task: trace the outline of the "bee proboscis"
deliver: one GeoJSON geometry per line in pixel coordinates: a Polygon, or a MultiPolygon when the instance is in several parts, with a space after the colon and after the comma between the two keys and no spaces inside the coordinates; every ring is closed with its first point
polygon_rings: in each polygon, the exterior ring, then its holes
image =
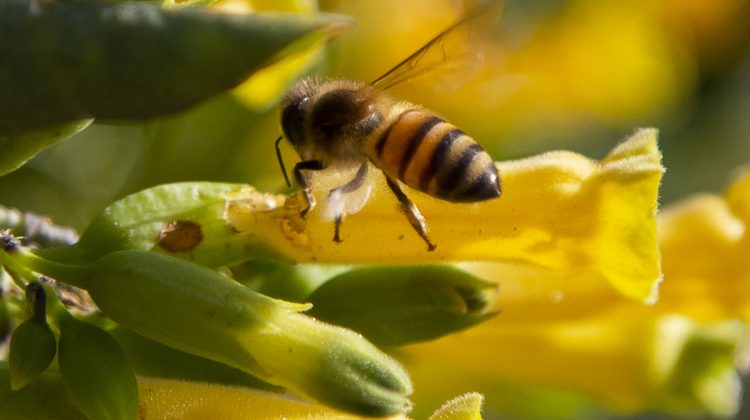
{"type": "MultiPolygon", "coordinates": [[[[402,62],[370,84],[346,79],[330,79],[322,81],[306,78],[296,83],[283,98],[281,105],[281,123],[283,134],[276,142],[277,154],[283,170],[283,164],[278,146],[280,140],[286,136],[301,158],[292,171],[303,191],[307,207],[300,212],[303,217],[316,205],[308,172],[326,169],[334,165],[357,167],[356,175],[347,183],[331,190],[328,196],[330,200],[355,191],[361,187],[367,175],[370,163],[381,170],[410,223],[427,245],[429,252],[437,247],[428,236],[428,227],[418,208],[402,189],[400,183],[434,197],[452,202],[477,202],[499,197],[501,193],[500,178],[495,165],[488,153],[473,139],[455,126],[426,109],[411,103],[394,99],[383,91],[413,79],[440,72],[456,73],[456,69],[475,68],[481,56],[470,52],[448,54],[444,44],[453,36],[471,27],[477,17],[486,11],[475,10],[434,38],[402,62]]],[[[340,242],[340,228],[346,212],[340,208],[335,215],[334,241],[340,242]]]]}

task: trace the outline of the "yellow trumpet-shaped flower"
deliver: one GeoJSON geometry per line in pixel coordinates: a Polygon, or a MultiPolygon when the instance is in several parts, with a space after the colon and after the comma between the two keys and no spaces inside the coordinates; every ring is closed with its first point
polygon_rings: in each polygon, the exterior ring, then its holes
{"type": "Polygon", "coordinates": [[[463,266],[479,276],[499,282],[501,315],[473,329],[432,342],[404,347],[401,357],[414,380],[416,409],[468,388],[485,393],[490,409],[509,410],[514,388],[521,386],[520,394],[528,391],[528,386],[571,391],[611,408],[627,412],[650,410],[730,416],[738,410],[741,392],[738,370],[742,369],[741,361],[748,353],[750,301],[747,224],[750,219],[750,171],[743,171],[724,196],[700,194],[668,207],[658,217],[659,243],[663,258],[664,278],[657,303],[646,305],[619,297],[594,282],[585,272],[572,276],[506,263],[471,263],[463,266]]]}
{"type": "MultiPolygon", "coordinates": [[[[270,246],[293,260],[349,263],[420,262],[475,260],[511,262],[568,278],[573,276],[590,279],[596,284],[609,284],[621,293],[639,300],[648,300],[654,298],[654,288],[661,276],[656,238],[655,216],[657,192],[663,169],[656,143],[656,130],[645,128],[617,147],[600,162],[569,152],[551,152],[525,159],[498,163],[503,189],[501,198],[477,204],[453,204],[416,192],[409,193],[430,225],[430,238],[437,244],[437,250],[430,252],[400,212],[397,201],[388,190],[380,171],[371,171],[364,194],[370,193],[369,200],[360,211],[348,217],[342,227],[343,244],[333,243],[333,223],[328,215],[334,203],[327,202],[328,191],[346,182],[349,174],[338,171],[325,172],[312,179],[318,206],[304,219],[299,216],[303,201],[295,195],[280,206],[272,203],[267,207],[258,206],[257,199],[245,200],[241,193],[228,201],[225,217],[235,230],[247,237],[249,242],[260,242],[270,246]]],[[[358,202],[348,204],[357,210],[368,197],[358,197],[358,202]]]]}
{"type": "MultiPolygon", "coordinates": [[[[337,411],[332,408],[303,401],[287,394],[271,393],[252,389],[204,383],[139,377],[141,420],[164,419],[199,420],[210,418],[220,418],[226,420],[242,420],[252,418],[280,418],[297,420],[318,419],[354,420],[368,418],[337,411]]],[[[454,398],[447,402],[430,416],[430,420],[481,420],[481,410],[484,396],[476,393],[471,393],[454,398]]],[[[383,420],[407,420],[411,418],[405,414],[379,418],[383,420]]]]}
{"type": "Polygon", "coordinates": [[[750,171],[744,170],[730,188],[725,197],[711,194],[696,195],[669,207],[659,215],[659,232],[661,247],[664,258],[664,273],[667,278],[658,307],[667,310],[689,314],[693,318],[708,322],[739,318],[750,320],[750,262],[747,257],[750,252],[750,237],[747,232],[750,221],[750,171]]]}
{"type": "MultiPolygon", "coordinates": [[[[499,316],[476,328],[432,342],[409,346],[401,349],[401,359],[411,374],[415,387],[415,416],[422,414],[419,410],[463,390],[470,389],[486,394],[489,408],[508,412],[514,393],[523,396],[525,389],[514,391],[512,384],[562,390],[586,396],[611,409],[627,412],[654,410],[730,415],[736,412],[741,389],[733,358],[749,330],[738,322],[704,326],[682,316],[655,316],[645,305],[624,301],[617,307],[582,319],[530,323],[508,322],[499,316]]],[[[523,408],[527,416],[533,409],[523,408]]]]}

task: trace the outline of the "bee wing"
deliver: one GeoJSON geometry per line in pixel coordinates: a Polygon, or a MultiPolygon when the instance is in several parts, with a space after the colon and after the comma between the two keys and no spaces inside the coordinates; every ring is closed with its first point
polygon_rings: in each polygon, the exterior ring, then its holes
{"type": "Polygon", "coordinates": [[[397,86],[428,79],[429,85],[433,91],[446,91],[455,90],[478,73],[482,66],[483,56],[479,45],[493,32],[493,28],[498,26],[504,3],[498,0],[487,0],[472,9],[454,24],[443,31],[411,55],[371,83],[375,87],[381,90],[388,90],[397,86]]]}

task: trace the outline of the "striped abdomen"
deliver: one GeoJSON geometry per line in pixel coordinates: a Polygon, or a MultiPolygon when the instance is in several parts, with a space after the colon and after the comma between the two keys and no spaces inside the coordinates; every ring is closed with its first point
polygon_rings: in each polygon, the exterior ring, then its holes
{"type": "Polygon", "coordinates": [[[375,140],[374,148],[370,152],[372,161],[388,175],[398,179],[410,187],[442,199],[455,202],[473,202],[494,198],[500,196],[500,182],[497,170],[490,156],[478,143],[453,125],[423,109],[413,109],[402,112],[375,140]]]}

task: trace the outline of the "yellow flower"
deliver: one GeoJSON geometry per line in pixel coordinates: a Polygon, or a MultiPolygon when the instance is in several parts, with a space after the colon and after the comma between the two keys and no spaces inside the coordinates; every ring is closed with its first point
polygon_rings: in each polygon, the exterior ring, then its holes
{"type": "Polygon", "coordinates": [[[750,221],[750,171],[745,170],[730,188],[725,197],[711,194],[696,195],[665,209],[659,216],[659,233],[664,262],[664,273],[667,280],[662,288],[659,309],[689,314],[694,319],[709,322],[740,318],[746,321],[750,320],[750,264],[747,257],[750,253],[750,237],[747,232],[750,221]]]}
{"type": "MultiPolygon", "coordinates": [[[[284,418],[289,419],[361,419],[366,418],[338,411],[323,405],[315,404],[298,399],[291,395],[266,392],[247,388],[186,381],[141,377],[139,381],[141,418],[145,420],[177,419],[182,420],[199,420],[211,418],[231,420],[284,418]]],[[[395,415],[386,419],[406,419],[406,415],[395,415]]]]}
{"type": "MultiPolygon", "coordinates": [[[[497,411],[511,409],[510,400],[528,391],[521,386],[561,390],[586,395],[598,404],[618,411],[631,412],[654,410],[730,415],[737,411],[740,392],[738,375],[733,364],[733,357],[741,341],[748,333],[746,326],[735,323],[704,326],[682,316],[655,315],[652,308],[629,301],[623,301],[611,308],[602,307],[599,312],[572,319],[537,321],[532,313],[529,321],[507,320],[501,315],[473,329],[431,342],[400,348],[400,358],[410,373],[414,384],[415,417],[420,415],[419,410],[461,390],[470,389],[487,395],[487,405],[497,411]]],[[[546,311],[551,317],[557,311],[550,302],[546,311]]]]}
{"type": "Polygon", "coordinates": [[[333,223],[328,217],[326,197],[329,190],[344,183],[348,174],[330,170],[312,179],[318,206],[304,219],[298,216],[302,203],[296,195],[280,206],[270,199],[268,208],[258,207],[257,194],[240,192],[228,202],[226,217],[231,226],[250,243],[264,243],[291,259],[300,262],[375,263],[458,261],[471,260],[515,262],[539,271],[564,278],[574,275],[596,284],[609,284],[621,293],[639,300],[650,300],[661,274],[656,239],[655,216],[657,192],[662,172],[661,157],[656,145],[656,129],[640,130],[601,161],[595,161],[570,152],[552,152],[525,159],[497,164],[504,190],[502,198],[478,204],[453,204],[416,192],[410,194],[430,226],[430,236],[438,248],[430,253],[400,211],[396,200],[386,187],[383,176],[377,171],[371,171],[368,182],[372,190],[371,197],[361,211],[348,217],[342,227],[342,244],[333,243],[333,223]]]}
{"type": "MultiPolygon", "coordinates": [[[[670,412],[730,416],[737,412],[741,391],[738,362],[748,351],[750,301],[747,223],[750,218],[750,170],[740,175],[724,197],[707,194],[696,195],[665,209],[658,218],[660,248],[663,256],[664,278],[656,304],[644,305],[619,297],[584,277],[560,275],[505,263],[472,263],[464,266],[476,274],[499,283],[501,315],[471,330],[432,342],[402,348],[401,357],[414,381],[416,410],[466,388],[486,393],[489,407],[499,410],[513,409],[512,399],[529,392],[528,387],[573,391],[618,411],[666,410],[670,412]]],[[[576,417],[573,410],[566,415],[576,417]]]]}
{"type": "MultiPolygon", "coordinates": [[[[299,216],[300,198],[261,194],[245,186],[201,183],[158,187],[127,198],[107,209],[68,253],[82,252],[100,270],[90,276],[102,281],[115,275],[108,262],[122,258],[136,271],[159,270],[160,264],[140,263],[129,258],[163,262],[162,266],[204,273],[194,278],[165,272],[151,276],[172,289],[193,291],[154,300],[161,315],[127,309],[145,289],[153,299],[150,281],[134,289],[132,280],[147,276],[118,275],[118,283],[88,280],[83,283],[105,314],[155,339],[169,337],[169,343],[185,350],[228,363],[307,396],[322,390],[311,380],[319,365],[275,357],[288,341],[273,340],[249,347],[220,346],[216,340],[233,343],[233,336],[225,337],[220,328],[195,320],[179,331],[185,306],[195,309],[200,297],[218,294],[218,285],[229,282],[213,271],[147,251],[159,249],[200,262],[237,261],[243,251],[246,258],[277,254],[297,262],[381,263],[459,261],[477,261],[468,266],[477,274],[500,285],[502,313],[484,326],[434,342],[406,347],[400,352],[418,382],[419,416],[452,396],[469,390],[492,391],[492,381],[504,378],[590,392],[618,407],[633,407],[631,400],[645,391],[661,391],[673,375],[652,357],[664,330],[662,321],[630,314],[617,304],[650,301],[661,277],[655,218],[657,192],[663,170],[654,129],[643,129],[598,161],[570,152],[551,152],[525,159],[498,163],[505,194],[499,199],[479,204],[451,204],[414,191],[410,193],[431,226],[430,236],[439,248],[430,253],[402,214],[378,171],[372,171],[367,185],[373,193],[361,211],[351,214],[342,227],[343,245],[332,241],[333,229],[326,200],[328,190],[343,183],[347,174],[329,170],[313,179],[318,206],[303,219],[299,216]],[[176,217],[201,223],[182,221],[183,226],[200,226],[203,234],[163,246],[176,217]],[[224,353],[233,349],[247,350],[264,369],[233,363],[243,357],[224,353]],[[213,352],[200,352],[201,345],[190,340],[196,326],[203,327],[213,352]],[[608,392],[599,392],[602,381],[621,372],[620,367],[629,367],[608,392]],[[552,351],[561,366],[557,370],[544,367],[539,358],[552,351]],[[571,312],[551,322],[541,322],[552,313],[550,307],[566,308],[571,312]],[[445,392],[434,391],[441,382],[457,387],[445,392]],[[635,374],[643,365],[656,372],[645,376],[635,374]],[[122,300],[124,291],[136,291],[133,299],[122,300]],[[161,203],[170,203],[175,209],[166,212],[161,203]],[[133,249],[112,253],[118,245],[133,249]],[[581,323],[576,322],[583,314],[591,318],[581,323]],[[609,312],[600,308],[614,302],[609,312]],[[275,345],[271,352],[258,351],[275,345]],[[165,321],[165,313],[176,315],[165,321]],[[214,283],[209,288],[209,271],[214,283]],[[627,345],[638,341],[640,348],[627,345]]],[[[313,320],[300,331],[274,319],[275,330],[263,328],[263,332],[289,333],[296,346],[318,343],[311,335],[313,320]]],[[[682,329],[677,338],[690,336],[691,329],[682,329]]],[[[82,281],[78,275],[66,281],[82,281]]]]}
{"type": "MultiPolygon", "coordinates": [[[[337,411],[325,406],[312,404],[295,398],[286,394],[277,394],[244,388],[193,382],[139,377],[141,415],[143,420],[169,419],[192,420],[200,420],[208,418],[218,418],[226,420],[241,420],[255,418],[281,418],[294,420],[311,419],[362,419],[366,418],[337,411]]],[[[429,419],[442,420],[481,420],[480,410],[483,398],[478,394],[474,393],[461,396],[449,401],[433,414],[429,419]]],[[[407,415],[397,415],[381,419],[387,420],[408,419],[407,415]]]]}

